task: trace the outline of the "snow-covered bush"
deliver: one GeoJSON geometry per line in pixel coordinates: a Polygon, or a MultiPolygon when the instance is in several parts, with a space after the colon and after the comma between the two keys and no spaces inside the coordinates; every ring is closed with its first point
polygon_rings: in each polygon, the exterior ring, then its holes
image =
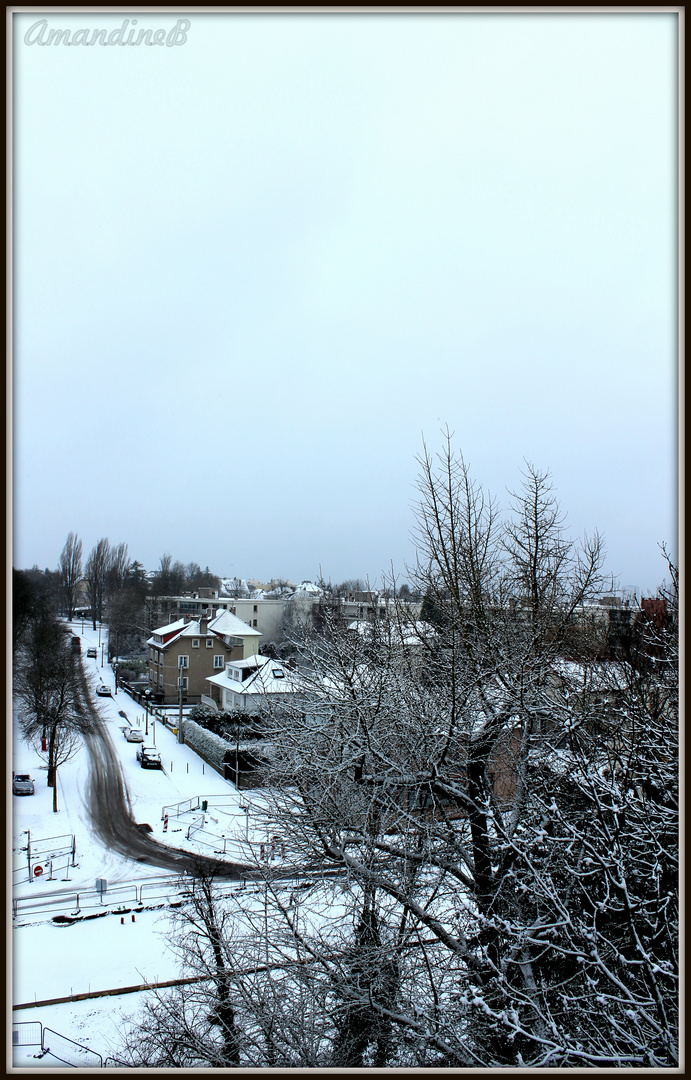
{"type": "Polygon", "coordinates": [[[230,743],[218,735],[205,729],[193,720],[189,719],[183,719],[183,734],[184,742],[190,746],[212,764],[222,767],[225,755],[230,747],[230,743]]]}
{"type": "Polygon", "coordinates": [[[211,706],[203,703],[201,703],[194,706],[189,713],[189,718],[202,726],[207,726],[208,721],[218,716],[218,711],[211,706]]]}

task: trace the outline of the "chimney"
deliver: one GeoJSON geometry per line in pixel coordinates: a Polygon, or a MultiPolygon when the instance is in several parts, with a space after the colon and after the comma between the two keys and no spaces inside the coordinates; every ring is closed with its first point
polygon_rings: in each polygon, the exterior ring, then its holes
{"type": "Polygon", "coordinates": [[[207,610],[201,616],[199,621],[200,631],[200,635],[204,636],[207,632],[207,627],[209,619],[207,610]]]}

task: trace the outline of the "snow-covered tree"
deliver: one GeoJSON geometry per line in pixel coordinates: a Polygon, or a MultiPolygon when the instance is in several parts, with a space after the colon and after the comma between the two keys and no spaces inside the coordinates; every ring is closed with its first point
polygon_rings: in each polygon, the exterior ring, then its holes
{"type": "Polygon", "coordinates": [[[436,618],[412,622],[404,605],[391,604],[365,635],[348,631],[327,607],[319,633],[294,634],[303,690],[274,715],[264,814],[267,836],[277,836],[287,858],[263,863],[264,901],[245,902],[234,916],[240,935],[226,951],[241,1065],[281,1067],[673,1067],[678,1064],[678,638],[676,570],[670,566],[672,587],[635,613],[629,650],[614,659],[607,654],[606,628],[582,617],[604,588],[602,543],[598,535],[571,542],[548,475],[529,464],[504,519],[448,442],[443,454],[421,458],[417,531],[418,559],[409,576],[436,618]],[[305,890],[286,884],[291,872],[300,878],[305,890]]]}
{"type": "MultiPolygon", "coordinates": [[[[363,989],[368,1011],[392,1019],[398,1038],[388,1038],[389,1064],[402,1063],[413,1040],[417,1064],[505,1066],[672,1066],[677,1060],[676,938],[677,730],[675,635],[673,621],[657,634],[655,657],[647,625],[638,661],[602,661],[604,642],[579,631],[579,613],[603,589],[603,547],[598,535],[570,543],[548,476],[530,465],[505,521],[448,444],[439,461],[423,456],[418,513],[418,562],[414,577],[440,613],[433,634],[413,645],[401,629],[404,613],[375,626],[368,642],[326,625],[320,638],[301,644],[313,691],[274,736],[275,760],[268,827],[281,828],[300,863],[317,859],[347,875],[362,919],[374,916],[381,941],[380,964],[398,972],[385,990],[363,989]],[[426,982],[419,982],[420,956],[425,957],[426,982]]],[[[316,953],[327,964],[329,944],[320,943],[316,953]]]]}

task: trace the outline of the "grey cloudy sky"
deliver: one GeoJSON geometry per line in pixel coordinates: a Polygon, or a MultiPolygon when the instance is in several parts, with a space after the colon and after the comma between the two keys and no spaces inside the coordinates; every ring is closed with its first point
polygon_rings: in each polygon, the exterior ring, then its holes
{"type": "Polygon", "coordinates": [[[447,423],[475,478],[506,504],[524,457],[550,470],[574,534],[599,527],[607,539],[608,567],[626,588],[653,589],[665,574],[657,542],[676,542],[677,23],[675,14],[449,14],[434,15],[190,14],[185,42],[175,46],[44,44],[49,29],[80,29],[173,30],[178,13],[50,14],[42,37],[36,12],[15,15],[13,99],[14,162],[14,566],[55,566],[68,531],[78,531],[87,553],[100,536],[128,543],[131,556],[153,570],[163,551],[229,576],[306,578],[377,577],[392,564],[405,578],[421,432],[434,450],[447,423]]]}

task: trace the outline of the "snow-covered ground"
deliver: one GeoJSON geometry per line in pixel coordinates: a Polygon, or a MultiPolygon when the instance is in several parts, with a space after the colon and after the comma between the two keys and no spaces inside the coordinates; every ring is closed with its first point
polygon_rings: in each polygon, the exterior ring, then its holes
{"type": "MultiPolygon", "coordinates": [[[[35,781],[35,796],[12,796],[13,898],[19,898],[12,933],[12,1000],[14,1005],[174,978],[180,974],[178,962],[169,948],[171,910],[166,899],[175,899],[177,878],[171,873],[137,863],[105,848],[92,833],[84,794],[89,759],[84,747],[58,770],[58,813],[52,811],[52,789],[47,788],[45,762],[20,738],[15,725],[13,744],[13,771],[30,773],[35,781]],[[30,835],[32,849],[59,850],[62,842],[50,838],[75,835],[76,863],[64,856],[54,856],[52,881],[49,858],[42,859],[43,874],[28,881],[27,843],[30,835]],[[81,913],[107,912],[101,917],[63,924],[52,921],[55,912],[76,910],[73,896],[82,890],[81,913]],[[62,896],[66,905],[47,912],[30,903],[62,896]],[[94,892],[96,879],[106,879],[108,889],[101,899],[94,892]],[[124,914],[116,910],[124,906],[131,910],[124,914]]],[[[97,699],[120,756],[136,822],[149,824],[157,841],[208,853],[226,848],[229,859],[247,859],[246,835],[255,851],[268,842],[250,812],[247,816],[240,807],[258,803],[260,796],[237,791],[162,724],[150,720],[145,745],[155,745],[161,754],[163,770],[143,769],[136,760],[137,744],[127,743],[121,730],[126,722],[118,713],[124,711],[131,726],[145,726],[144,711],[121,689],[114,697],[97,699]],[[162,808],[196,797],[209,800],[204,830],[188,841],[189,824],[200,821],[201,811],[176,818],[171,811],[165,833],[162,808]]],[[[116,1048],[123,1013],[136,1013],[142,994],[129,994],[13,1011],[13,1022],[38,1021],[73,1040],[93,1048],[105,1057],[116,1048]]],[[[87,656],[87,647],[98,646],[98,634],[78,621],[71,626],[82,638],[82,662],[95,687],[101,680],[114,689],[111,667],[87,656]]],[[[36,1061],[37,1046],[14,1048],[14,1065],[24,1067],[56,1067],[50,1056],[36,1061]]]]}

